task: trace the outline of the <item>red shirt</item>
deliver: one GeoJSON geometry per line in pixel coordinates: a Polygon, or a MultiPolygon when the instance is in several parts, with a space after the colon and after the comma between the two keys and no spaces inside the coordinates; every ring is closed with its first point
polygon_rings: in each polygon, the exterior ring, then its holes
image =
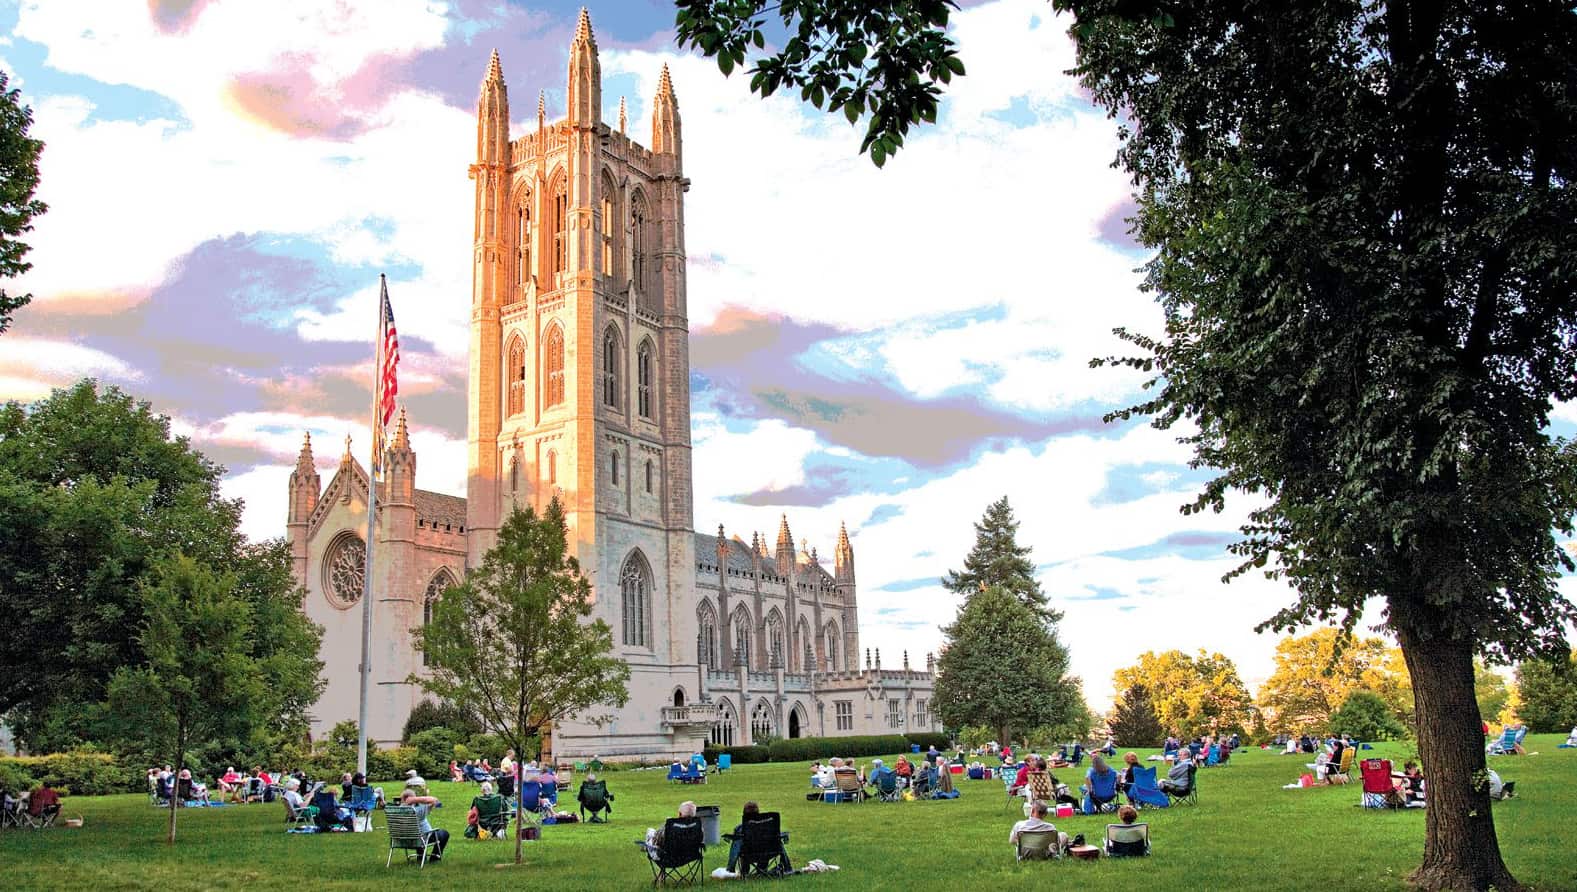
{"type": "Polygon", "coordinates": [[[46,807],[59,806],[59,795],[53,788],[43,787],[31,793],[29,801],[29,813],[34,816],[40,815],[46,807]]]}

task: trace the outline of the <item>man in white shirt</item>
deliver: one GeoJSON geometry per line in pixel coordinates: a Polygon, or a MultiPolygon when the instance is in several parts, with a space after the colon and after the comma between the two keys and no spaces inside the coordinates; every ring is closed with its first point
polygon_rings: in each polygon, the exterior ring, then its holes
{"type": "Polygon", "coordinates": [[[1068,835],[1057,830],[1055,826],[1045,820],[1050,810],[1049,804],[1044,801],[1036,800],[1031,807],[1031,816],[1016,823],[1010,833],[1010,843],[1016,847],[1021,833],[1040,831],[1057,831],[1057,852],[1066,851],[1070,843],[1068,835]]]}
{"type": "Polygon", "coordinates": [[[299,812],[305,804],[303,798],[299,793],[300,781],[295,778],[291,778],[287,780],[285,787],[284,797],[293,812],[299,812]]]}

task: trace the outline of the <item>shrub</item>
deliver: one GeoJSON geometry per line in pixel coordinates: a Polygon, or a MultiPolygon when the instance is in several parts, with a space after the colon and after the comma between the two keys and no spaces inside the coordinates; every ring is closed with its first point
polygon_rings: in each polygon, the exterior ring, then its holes
{"type": "Polygon", "coordinates": [[[867,735],[861,736],[792,738],[775,740],[769,747],[769,762],[791,762],[834,757],[853,757],[910,752],[910,740],[902,735],[867,735]]]}
{"type": "Polygon", "coordinates": [[[1384,700],[1374,693],[1364,690],[1352,691],[1338,710],[1331,715],[1329,723],[1333,732],[1351,735],[1355,739],[1363,741],[1383,741],[1405,736],[1406,730],[1396,718],[1384,700]]]}
{"type": "Polygon", "coordinates": [[[371,779],[380,780],[388,779],[403,780],[406,772],[412,769],[418,769],[419,752],[415,747],[407,746],[397,746],[381,752],[388,758],[390,766],[390,772],[387,776],[381,775],[373,775],[371,779]]]}
{"type": "Polygon", "coordinates": [[[423,700],[413,708],[404,727],[402,738],[407,744],[411,744],[413,737],[425,731],[435,728],[444,728],[456,733],[458,739],[464,739],[483,731],[482,723],[458,707],[445,703],[439,703],[429,700],[423,700]]]}
{"type": "Polygon", "coordinates": [[[945,750],[950,748],[952,742],[949,734],[937,732],[915,732],[904,735],[910,743],[920,746],[923,751],[934,745],[938,750],[945,750]]]}
{"type": "Polygon", "coordinates": [[[16,794],[33,789],[36,784],[35,780],[25,768],[10,761],[0,761],[0,792],[16,794]]]}
{"type": "Polygon", "coordinates": [[[444,727],[434,727],[420,732],[412,737],[408,742],[409,747],[417,751],[414,768],[423,776],[430,778],[447,778],[449,762],[455,758],[455,748],[459,741],[459,736],[454,731],[444,727]]]}
{"type": "Polygon", "coordinates": [[[52,786],[71,795],[99,795],[139,791],[145,788],[145,777],[142,773],[119,765],[114,757],[108,754],[72,752],[33,756],[0,758],[0,766],[20,771],[30,776],[34,782],[47,782],[52,786]]]}
{"type": "Polygon", "coordinates": [[[714,747],[708,746],[703,753],[709,761],[715,763],[717,755],[729,754],[733,764],[748,764],[765,763],[769,761],[769,753],[767,748],[762,746],[746,746],[714,747]]]}

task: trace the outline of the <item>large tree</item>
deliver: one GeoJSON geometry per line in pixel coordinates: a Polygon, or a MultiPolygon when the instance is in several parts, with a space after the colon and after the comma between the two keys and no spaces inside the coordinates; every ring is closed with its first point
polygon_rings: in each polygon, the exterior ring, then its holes
{"type": "Polygon", "coordinates": [[[941,581],[951,591],[970,597],[987,587],[997,587],[1009,592],[1052,622],[1059,620],[1063,614],[1047,607],[1047,598],[1035,577],[1030,547],[1019,545],[1016,538],[1018,525],[1006,495],[988,506],[981,520],[974,524],[976,535],[975,544],[965,558],[963,571],[950,570],[941,581]]]}
{"type": "MultiPolygon", "coordinates": [[[[137,634],[143,657],[139,665],[117,669],[108,684],[109,713],[115,719],[116,739],[133,741],[172,760],[177,774],[186,767],[186,757],[194,743],[220,736],[246,733],[268,711],[270,694],[262,667],[252,653],[250,637],[257,628],[255,611],[232,574],[217,575],[182,554],[162,559],[138,586],[143,619],[137,634]]],[[[181,797],[175,796],[170,803],[167,842],[174,844],[181,797]]]]}
{"type": "Polygon", "coordinates": [[[1195,657],[1178,650],[1142,653],[1136,664],[1118,669],[1114,674],[1114,689],[1125,692],[1142,683],[1149,691],[1157,717],[1168,732],[1187,739],[1207,734],[1244,733],[1256,718],[1252,700],[1233,662],[1226,656],[1201,649],[1195,657]]]}
{"type": "MultiPolygon", "coordinates": [[[[43,148],[42,142],[27,135],[32,122],[32,110],[20,101],[20,90],[8,89],[9,75],[0,71],[0,280],[8,280],[28,271],[32,265],[23,259],[30,249],[20,238],[32,229],[32,219],[46,211],[48,206],[34,197],[39,180],[38,161],[43,148]]],[[[0,286],[0,334],[8,329],[14,311],[30,301],[31,294],[10,295],[0,286]]]]}
{"type": "Polygon", "coordinates": [[[1525,723],[1534,732],[1563,732],[1577,726],[1577,652],[1564,659],[1541,659],[1525,661],[1517,667],[1515,707],[1516,718],[1525,723]]]}
{"type": "Polygon", "coordinates": [[[1387,646],[1379,638],[1357,638],[1337,628],[1321,627],[1301,636],[1289,636],[1278,642],[1275,655],[1275,670],[1259,689],[1257,701],[1269,730],[1276,733],[1327,733],[1330,718],[1352,691],[1366,687],[1366,683],[1383,671],[1387,646]]]}
{"type": "Polygon", "coordinates": [[[1162,744],[1166,733],[1156,713],[1148,688],[1142,683],[1136,683],[1120,694],[1115,703],[1108,723],[1112,738],[1124,747],[1156,747],[1162,744]]]}
{"type": "MultiPolygon", "coordinates": [[[[611,629],[600,619],[589,621],[591,587],[568,548],[567,525],[556,497],[539,518],[532,507],[513,512],[500,530],[496,545],[484,555],[482,565],[460,584],[445,590],[434,604],[430,622],[414,631],[426,661],[424,672],[411,679],[444,702],[481,717],[488,728],[518,753],[526,753],[527,742],[555,723],[570,718],[600,724],[607,716],[597,710],[627,703],[629,666],[614,655],[611,629]]],[[[516,833],[515,862],[523,860],[520,833],[516,833]]]]}
{"type": "Polygon", "coordinates": [[[943,629],[944,643],[938,663],[932,708],[946,728],[985,725],[1004,743],[1019,739],[1037,727],[1063,728],[1084,710],[1078,680],[1068,675],[1069,654],[1043,616],[1005,588],[990,586],[967,597],[953,622],[943,629]]]}

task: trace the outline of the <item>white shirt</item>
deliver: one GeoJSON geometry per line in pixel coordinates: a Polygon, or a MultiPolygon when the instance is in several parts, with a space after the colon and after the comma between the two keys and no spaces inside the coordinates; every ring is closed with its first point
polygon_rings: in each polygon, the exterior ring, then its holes
{"type": "Polygon", "coordinates": [[[303,799],[297,790],[286,790],[283,795],[287,803],[295,810],[299,810],[303,807],[304,803],[303,799]]]}
{"type": "Polygon", "coordinates": [[[1009,840],[1010,844],[1016,844],[1020,834],[1024,832],[1047,831],[1056,831],[1056,826],[1037,817],[1030,817],[1015,824],[1011,830],[1009,840]]]}

